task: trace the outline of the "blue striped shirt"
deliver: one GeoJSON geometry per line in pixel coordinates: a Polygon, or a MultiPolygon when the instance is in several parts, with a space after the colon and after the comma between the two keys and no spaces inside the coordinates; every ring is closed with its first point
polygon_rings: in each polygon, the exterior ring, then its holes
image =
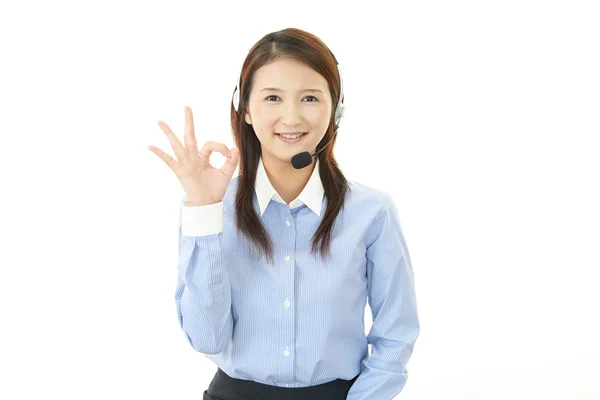
{"type": "Polygon", "coordinates": [[[178,321],[191,347],[202,353],[231,377],[289,388],[319,385],[339,378],[348,380],[360,374],[347,395],[348,400],[390,400],[403,389],[408,376],[407,365],[420,331],[412,266],[395,205],[389,194],[350,180],[345,205],[338,215],[332,232],[330,261],[324,264],[319,254],[310,254],[311,239],[321,220],[321,212],[327,205],[318,171],[318,159],[307,184],[296,200],[287,205],[270,184],[261,159],[255,185],[254,206],[272,240],[276,264],[269,264],[251,252],[249,242],[235,227],[234,203],[238,177],[231,180],[222,202],[201,207],[187,206],[185,195],[180,206],[178,274],[175,296],[178,321]],[[372,327],[366,336],[364,318],[367,299],[372,315],[372,327]]]}

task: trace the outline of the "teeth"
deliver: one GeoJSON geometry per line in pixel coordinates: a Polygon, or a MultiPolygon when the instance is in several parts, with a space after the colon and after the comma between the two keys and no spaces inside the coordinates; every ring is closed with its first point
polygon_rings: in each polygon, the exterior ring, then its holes
{"type": "Polygon", "coordinates": [[[303,135],[304,134],[290,135],[285,135],[281,134],[280,136],[291,139],[297,138],[303,135]]]}

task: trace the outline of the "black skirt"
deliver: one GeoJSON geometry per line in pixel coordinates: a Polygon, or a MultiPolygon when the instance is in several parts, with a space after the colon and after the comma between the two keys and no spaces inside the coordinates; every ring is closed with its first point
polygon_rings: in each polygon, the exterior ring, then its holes
{"type": "Polygon", "coordinates": [[[358,377],[358,375],[350,380],[337,379],[330,382],[314,386],[295,388],[282,387],[267,385],[253,381],[233,378],[229,376],[219,368],[216,373],[208,388],[203,394],[203,400],[264,400],[268,399],[287,400],[345,400],[351,387],[358,377]]]}

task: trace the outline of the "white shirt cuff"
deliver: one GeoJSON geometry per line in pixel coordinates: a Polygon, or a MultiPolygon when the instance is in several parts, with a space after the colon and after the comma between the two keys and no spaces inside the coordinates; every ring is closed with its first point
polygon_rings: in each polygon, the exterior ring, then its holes
{"type": "Polygon", "coordinates": [[[222,229],[223,209],[223,202],[201,206],[186,206],[187,200],[182,203],[181,215],[182,227],[182,236],[204,236],[221,233],[222,229]]]}

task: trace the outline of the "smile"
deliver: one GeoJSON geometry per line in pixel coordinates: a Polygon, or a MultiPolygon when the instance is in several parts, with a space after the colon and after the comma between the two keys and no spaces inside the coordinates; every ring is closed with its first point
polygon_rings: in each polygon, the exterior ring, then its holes
{"type": "Polygon", "coordinates": [[[283,135],[275,133],[277,137],[282,141],[286,143],[294,143],[299,141],[308,133],[305,133],[289,135],[281,136],[283,135]]]}

